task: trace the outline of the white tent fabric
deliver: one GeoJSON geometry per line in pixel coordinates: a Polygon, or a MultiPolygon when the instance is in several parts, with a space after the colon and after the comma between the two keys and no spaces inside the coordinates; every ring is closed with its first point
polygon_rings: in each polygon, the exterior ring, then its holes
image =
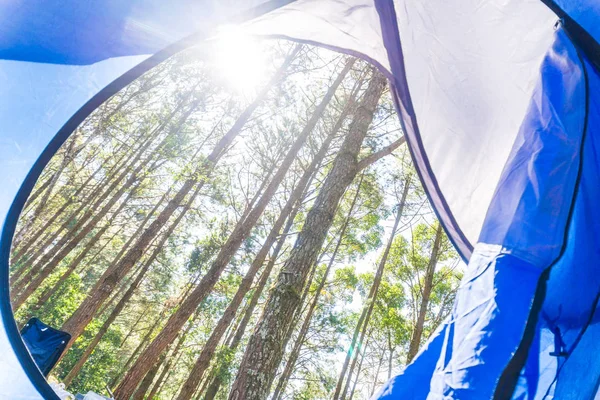
{"type": "MultiPolygon", "coordinates": [[[[455,242],[462,231],[471,246],[476,243],[489,204],[524,115],[534,86],[540,62],[551,44],[553,27],[558,18],[543,3],[535,1],[482,2],[478,0],[451,2],[440,0],[423,2],[397,0],[395,4],[408,84],[414,107],[424,151],[428,160],[422,159],[421,172],[431,170],[431,176],[422,176],[439,213],[447,210],[445,226],[449,231],[456,230],[455,242]]],[[[327,45],[333,48],[361,54],[375,61],[383,68],[390,72],[389,60],[381,37],[379,17],[370,0],[300,0],[247,24],[247,32],[264,35],[278,35],[327,45]]],[[[470,256],[470,246],[456,243],[465,256],[470,256]]]]}

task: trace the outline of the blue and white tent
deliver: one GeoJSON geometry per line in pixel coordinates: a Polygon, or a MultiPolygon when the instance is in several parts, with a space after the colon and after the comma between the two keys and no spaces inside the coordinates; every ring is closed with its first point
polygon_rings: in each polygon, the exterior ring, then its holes
{"type": "Polygon", "coordinates": [[[237,23],[249,34],[285,38],[315,44],[361,57],[375,64],[389,77],[398,112],[418,172],[445,230],[468,264],[453,311],[410,366],[380,389],[375,399],[600,399],[600,206],[600,2],[589,0],[394,0],[180,0],[32,1],[7,0],[0,2],[0,175],[4,184],[0,194],[0,219],[3,223],[0,254],[0,302],[2,318],[0,329],[0,399],[57,399],[21,341],[8,299],[8,264],[10,244],[21,209],[46,163],[84,118],[122,87],[170,56],[211,36],[220,24],[237,23]]]}

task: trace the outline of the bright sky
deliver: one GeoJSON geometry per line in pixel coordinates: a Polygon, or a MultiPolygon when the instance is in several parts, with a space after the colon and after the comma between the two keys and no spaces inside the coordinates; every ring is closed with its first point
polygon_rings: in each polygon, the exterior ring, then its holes
{"type": "Polygon", "coordinates": [[[211,50],[211,61],[216,64],[222,79],[227,82],[232,89],[245,95],[251,95],[258,88],[262,81],[268,68],[265,50],[265,41],[258,40],[254,37],[243,34],[239,27],[232,25],[227,25],[220,28],[218,36],[212,44],[211,50]]]}

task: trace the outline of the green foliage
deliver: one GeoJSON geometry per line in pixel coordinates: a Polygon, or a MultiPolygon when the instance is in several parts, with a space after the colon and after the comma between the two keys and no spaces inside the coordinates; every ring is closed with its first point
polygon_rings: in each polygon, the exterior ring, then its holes
{"type": "MultiPolygon", "coordinates": [[[[219,155],[214,170],[208,158],[218,141],[226,134],[295,44],[274,40],[263,47],[268,61],[256,87],[247,93],[234,91],[210,56],[208,44],[183,52],[158,66],[116,94],[87,118],[49,163],[36,186],[37,196],[25,209],[19,223],[11,261],[12,277],[43,267],[38,260],[55,253],[89,224],[94,226],[54,268],[15,314],[20,324],[33,315],[59,329],[94,290],[100,277],[127,254],[135,240],[151,225],[188,179],[205,182],[194,201],[187,205],[190,195],[175,205],[173,216],[161,226],[133,268],[110,294],[114,302],[105,302],[55,369],[52,377],[63,380],[75,365],[142,266],[156,249],[157,254],[139,285],[68,388],[73,392],[105,392],[105,385],[118,383],[140,351],[152,341],[204,276],[238,224],[243,223],[272,180],[274,174],[346,59],[342,55],[305,45],[287,70],[284,79],[269,90],[239,134],[219,155]],[[94,225],[88,212],[94,215],[113,199],[113,206],[94,225]],[[185,210],[180,222],[163,242],[171,223],[185,210]],[[41,188],[56,176],[55,185],[45,193],[41,188]],[[122,178],[111,191],[106,189],[123,174],[122,178]],[[123,184],[130,178],[135,178],[132,186],[123,184]],[[38,301],[48,294],[48,302],[38,301]],[[72,271],[67,268],[77,260],[72,271]]],[[[347,189],[337,208],[302,308],[289,340],[288,354],[307,312],[308,306],[318,294],[318,301],[283,399],[329,399],[336,387],[339,370],[373,281],[375,269],[380,259],[406,187],[407,191],[400,227],[392,246],[369,325],[369,344],[358,346],[366,361],[359,375],[356,398],[367,398],[371,387],[381,381],[383,357],[391,357],[394,367],[403,362],[411,338],[437,225],[405,148],[401,148],[360,172],[347,189]]],[[[313,173],[288,232],[281,236],[283,245],[240,345],[235,349],[228,347],[258,282],[256,278],[216,351],[205,377],[222,379],[223,385],[217,399],[226,398],[249,337],[259,319],[269,292],[330,170],[355,112],[356,100],[363,95],[372,69],[359,60],[337,91],[262,214],[185,328],[185,339],[175,355],[173,343],[165,356],[172,361],[156,399],[172,399],[180,388],[302,176],[325,141],[333,137],[325,157],[313,173]],[[334,137],[331,131],[347,106],[348,111],[334,137]]],[[[457,268],[457,256],[445,235],[440,250],[425,326],[426,338],[448,313],[461,275],[457,268]]],[[[387,93],[380,102],[359,157],[374,154],[402,135],[390,97],[387,93]]],[[[274,255],[272,247],[265,265],[274,255]]]]}

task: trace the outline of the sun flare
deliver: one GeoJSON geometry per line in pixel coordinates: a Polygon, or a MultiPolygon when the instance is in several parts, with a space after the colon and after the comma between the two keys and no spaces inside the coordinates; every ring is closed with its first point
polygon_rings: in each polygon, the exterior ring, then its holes
{"type": "Polygon", "coordinates": [[[238,26],[229,25],[221,27],[212,47],[213,60],[218,76],[229,86],[233,89],[244,94],[252,94],[260,85],[267,72],[266,64],[266,59],[261,41],[247,34],[238,26]]]}

